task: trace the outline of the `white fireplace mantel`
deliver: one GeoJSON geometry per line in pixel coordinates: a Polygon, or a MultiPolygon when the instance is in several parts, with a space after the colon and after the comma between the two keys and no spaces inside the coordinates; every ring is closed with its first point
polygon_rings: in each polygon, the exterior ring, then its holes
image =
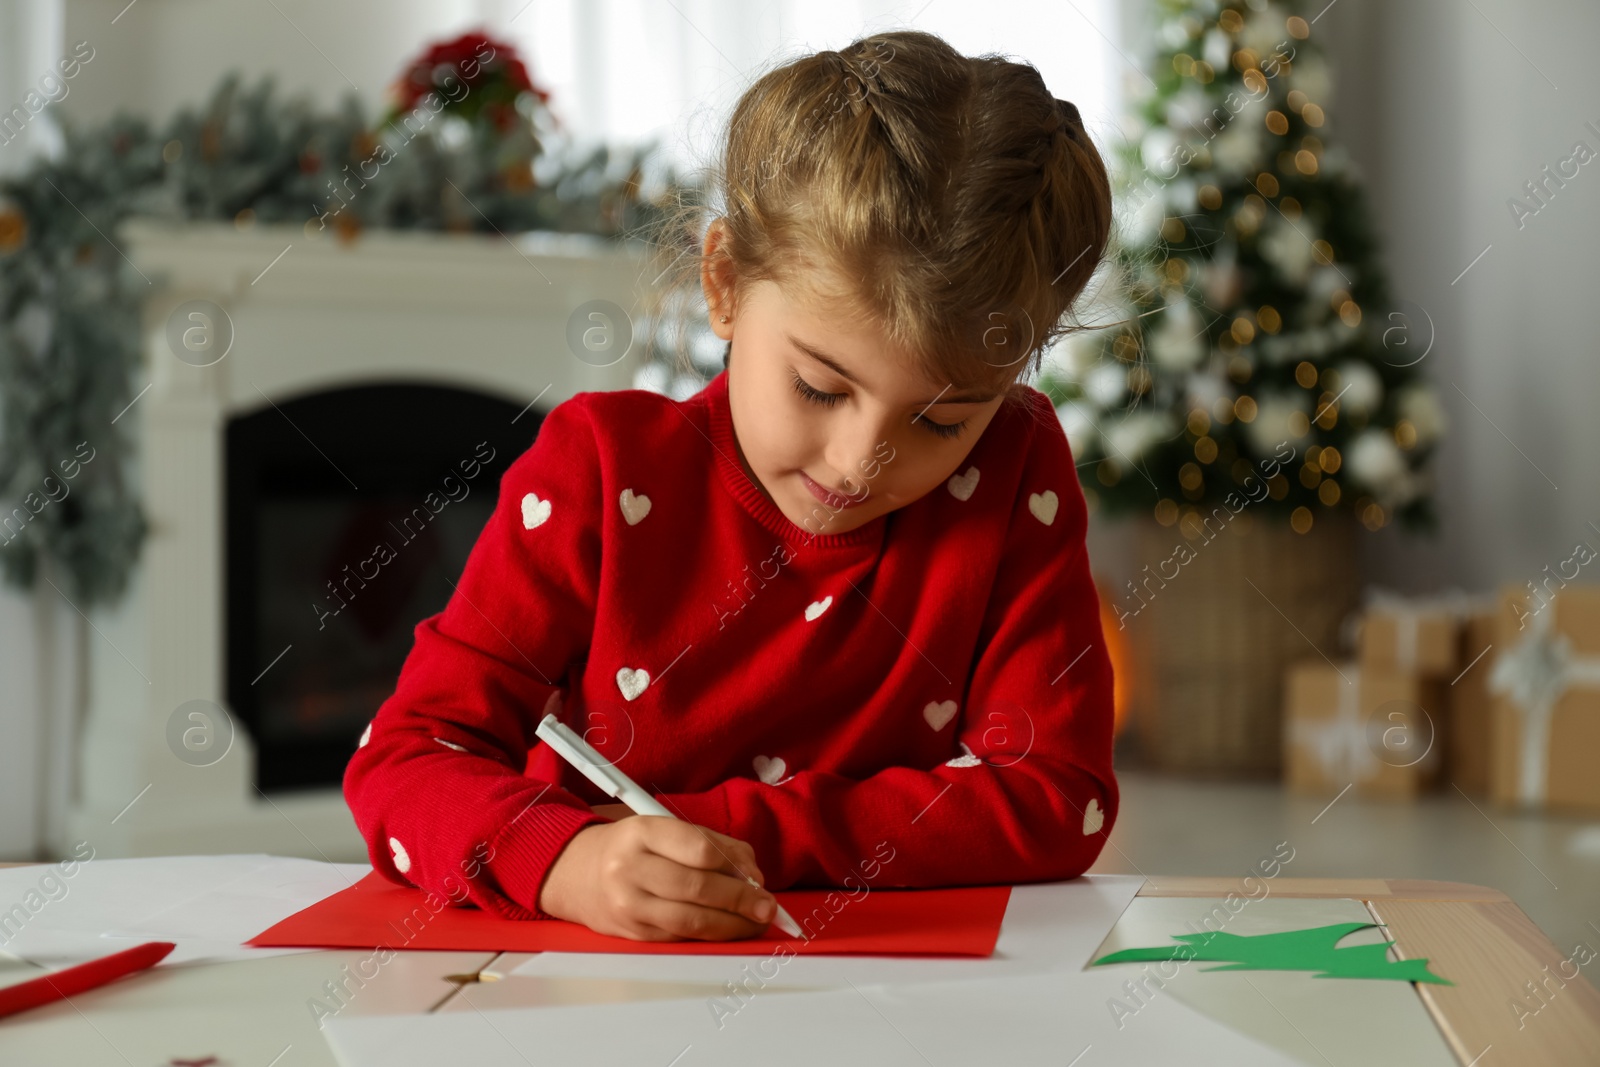
{"type": "Polygon", "coordinates": [[[641,345],[610,366],[574,355],[567,343],[568,319],[581,305],[600,298],[634,313],[648,281],[639,251],[578,235],[465,236],[374,231],[348,242],[290,227],[136,223],[122,230],[121,249],[151,283],[143,321],[143,365],[132,390],[140,395],[121,417],[137,443],[132,474],[152,529],[124,600],[93,612],[82,665],[88,682],[76,786],[54,844],[63,853],[76,841],[89,841],[99,856],[257,851],[347,861],[365,860],[365,850],[338,788],[265,796],[255,788],[251,740],[237,723],[227,755],[207,766],[191,766],[169,748],[168,723],[178,706],[202,698],[226,709],[223,438],[227,420],[308,393],[366,382],[431,382],[475,389],[544,411],[579,391],[630,387],[641,345]],[[219,362],[200,368],[178,358],[169,347],[167,321],[175,309],[192,299],[215,302],[232,321],[233,345],[219,362]]]}

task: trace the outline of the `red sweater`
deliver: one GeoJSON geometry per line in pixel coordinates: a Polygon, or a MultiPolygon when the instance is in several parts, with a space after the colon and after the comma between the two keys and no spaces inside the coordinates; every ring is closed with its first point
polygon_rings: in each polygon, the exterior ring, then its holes
{"type": "Polygon", "coordinates": [[[790,522],[745,474],[735,449],[725,372],[684,402],[643,390],[580,393],[551,410],[531,447],[503,474],[497,503],[444,610],[419,622],[394,692],[379,708],[345,771],[344,792],[375,868],[391,880],[514,918],[548,918],[535,904],[543,879],[562,848],[582,827],[605,820],[587,805],[614,802],[534,736],[553,693],[564,721],[680,817],[751,843],[769,889],[806,885],[931,886],[1056,880],[1080,875],[1098,855],[1115,820],[1118,794],[1112,768],[1112,676],[1085,550],[1086,511],[1067,441],[1046,395],[1028,388],[1029,405],[1000,409],[949,482],[855,530],[818,536],[790,522]]]}

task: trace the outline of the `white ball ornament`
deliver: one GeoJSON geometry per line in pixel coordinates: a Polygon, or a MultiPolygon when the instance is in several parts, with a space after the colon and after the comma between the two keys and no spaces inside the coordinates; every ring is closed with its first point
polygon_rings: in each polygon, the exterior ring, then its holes
{"type": "Polygon", "coordinates": [[[1297,441],[1309,427],[1308,403],[1310,396],[1304,389],[1290,392],[1264,392],[1256,395],[1257,413],[1253,421],[1245,425],[1245,431],[1255,452],[1261,456],[1273,456],[1283,443],[1297,441]],[[1305,423],[1293,418],[1297,413],[1307,416],[1305,423]],[[1304,427],[1299,434],[1295,432],[1297,423],[1304,427]]]}
{"type": "Polygon", "coordinates": [[[1152,360],[1164,370],[1180,372],[1192,369],[1201,361],[1207,351],[1207,343],[1204,335],[1205,325],[1187,299],[1181,297],[1170,302],[1161,318],[1160,326],[1149,336],[1148,345],[1152,360]]]}
{"type": "Polygon", "coordinates": [[[1091,369],[1083,379],[1084,390],[1089,399],[1102,408],[1119,407],[1125,399],[1127,388],[1127,373],[1122,363],[1110,359],[1091,369]]]}
{"type": "Polygon", "coordinates": [[[1067,401],[1056,407],[1058,419],[1068,440],[1071,452],[1076,456],[1083,456],[1099,439],[1092,414],[1081,401],[1067,401]]]}
{"type": "Polygon", "coordinates": [[[1411,422],[1416,432],[1418,445],[1428,445],[1439,439],[1447,425],[1446,415],[1437,394],[1428,386],[1410,386],[1397,393],[1397,404],[1400,417],[1411,422]]]}
{"type": "Polygon", "coordinates": [[[1172,435],[1172,428],[1166,416],[1148,411],[1136,411],[1101,425],[1107,441],[1107,455],[1120,461],[1138,463],[1153,445],[1166,439],[1172,435]]]}
{"type": "Polygon", "coordinates": [[[1360,416],[1367,416],[1377,410],[1382,401],[1384,392],[1381,378],[1375,369],[1366,363],[1348,362],[1336,367],[1341,384],[1340,404],[1345,413],[1360,416]]]}
{"type": "Polygon", "coordinates": [[[1386,499],[1392,499],[1403,491],[1408,472],[1407,462],[1388,431],[1372,429],[1358,434],[1344,452],[1343,465],[1347,478],[1386,499]]]}

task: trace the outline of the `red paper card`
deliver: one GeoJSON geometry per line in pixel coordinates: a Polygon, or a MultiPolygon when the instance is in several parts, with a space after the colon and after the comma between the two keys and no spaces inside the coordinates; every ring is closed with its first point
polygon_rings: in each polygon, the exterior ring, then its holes
{"type": "Polygon", "coordinates": [[[817,889],[780,891],[774,895],[811,937],[809,941],[791,938],[773,924],[759,937],[736,941],[646,942],[596,933],[583,925],[555,919],[522,921],[503,919],[474,907],[457,907],[422,890],[394,885],[374,870],[357,883],[280,922],[244,943],[263,947],[378,948],[418,950],[551,951],[702,955],[767,955],[786,944],[792,951],[826,954],[986,956],[992,955],[1010,895],[1009,885],[931,889],[873,889],[853,899],[843,890],[817,889]],[[832,894],[833,910],[823,901],[832,894]]]}

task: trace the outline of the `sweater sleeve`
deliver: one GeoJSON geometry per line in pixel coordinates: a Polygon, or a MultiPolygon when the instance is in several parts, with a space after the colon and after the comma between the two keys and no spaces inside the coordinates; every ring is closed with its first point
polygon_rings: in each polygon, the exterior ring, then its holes
{"type": "Polygon", "coordinates": [[[459,906],[474,905],[511,919],[549,918],[536,904],[545,874],[579,829],[605,820],[560,785],[524,776],[529,749],[538,741],[533,731],[572,663],[586,656],[593,630],[601,551],[601,483],[594,428],[580,395],[558,405],[546,416],[533,444],[502,475],[496,507],[473,547],[445,609],[419,622],[393,694],[382,703],[345,770],[343,790],[375,869],[395,883],[423,888],[459,906]]]}
{"type": "Polygon", "coordinates": [[[668,794],[662,802],[681,816],[751,843],[769,887],[851,884],[842,880],[871,871],[878,885],[927,886],[1045,881],[1077,877],[1093,863],[1112,829],[1119,796],[1112,768],[1113,719],[1112,672],[1086,553],[1087,512],[1066,438],[1047,400],[1039,396],[1039,416],[1008,525],[1002,558],[980,631],[978,648],[958,714],[959,753],[930,769],[893,765],[860,780],[802,769],[775,786],[740,776],[700,793],[668,794]]]}

